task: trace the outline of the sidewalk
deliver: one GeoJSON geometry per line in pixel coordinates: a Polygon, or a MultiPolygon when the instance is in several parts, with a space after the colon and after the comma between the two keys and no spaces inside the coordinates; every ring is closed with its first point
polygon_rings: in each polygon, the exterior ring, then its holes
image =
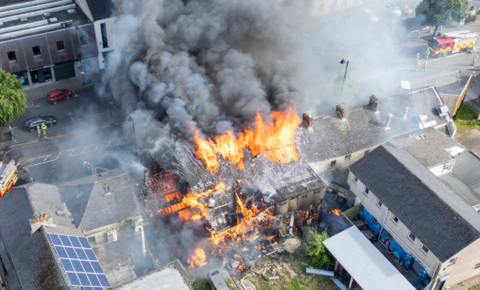
{"type": "Polygon", "coordinates": [[[449,290],[466,290],[473,286],[480,285],[480,275],[479,275],[470,279],[457,284],[450,287],[449,290]]]}

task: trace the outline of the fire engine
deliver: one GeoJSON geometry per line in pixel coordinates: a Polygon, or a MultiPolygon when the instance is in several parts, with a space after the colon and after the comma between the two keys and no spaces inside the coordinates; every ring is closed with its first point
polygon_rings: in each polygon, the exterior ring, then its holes
{"type": "Polygon", "coordinates": [[[0,167],[0,198],[2,197],[13,188],[18,179],[17,173],[17,167],[14,160],[12,160],[7,164],[1,164],[0,167]]]}
{"type": "Polygon", "coordinates": [[[478,36],[478,34],[467,30],[445,33],[440,36],[435,37],[428,42],[428,48],[430,52],[430,56],[434,56],[439,57],[445,54],[451,54],[453,53],[471,51],[475,47],[475,43],[478,36]]]}

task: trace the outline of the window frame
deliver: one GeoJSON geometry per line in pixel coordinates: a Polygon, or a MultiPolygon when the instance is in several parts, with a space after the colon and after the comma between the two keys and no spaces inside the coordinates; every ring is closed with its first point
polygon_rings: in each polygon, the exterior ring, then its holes
{"type": "Polygon", "coordinates": [[[365,187],[363,191],[363,192],[367,197],[369,193],[369,191],[368,187],[365,187]]]}
{"type": "Polygon", "coordinates": [[[351,159],[352,155],[350,154],[348,155],[346,155],[344,159],[345,164],[346,163],[350,163],[351,161],[351,159]]]}
{"type": "Polygon", "coordinates": [[[9,60],[10,61],[17,61],[16,52],[14,51],[11,51],[7,52],[7,57],[9,60]],[[13,58],[9,57],[12,55],[10,54],[13,54],[13,58]]]}
{"type": "Polygon", "coordinates": [[[399,218],[398,220],[398,216],[397,218],[393,213],[391,219],[393,223],[398,224],[399,218]],[[396,222],[395,220],[396,218],[396,222]]]}
{"type": "Polygon", "coordinates": [[[428,247],[426,247],[422,242],[421,250],[424,254],[428,254],[429,250],[428,247]],[[426,251],[424,249],[425,247],[426,251]]]}
{"type": "Polygon", "coordinates": [[[33,46],[32,48],[32,52],[34,56],[41,56],[41,51],[40,46],[33,46]],[[36,53],[36,49],[38,49],[38,53],[36,53]]]}
{"type": "Polygon", "coordinates": [[[480,263],[479,263],[475,265],[474,270],[479,269],[480,269],[480,263]]]}
{"type": "Polygon", "coordinates": [[[354,174],[353,178],[353,182],[356,183],[358,182],[358,176],[357,178],[354,174]]]}
{"type": "Polygon", "coordinates": [[[456,262],[458,258],[459,257],[455,257],[449,260],[449,265],[453,265],[457,263],[456,262]],[[453,263],[452,261],[453,259],[453,263]]]}
{"type": "Polygon", "coordinates": [[[377,204],[376,202],[377,207],[381,208],[383,204],[380,200],[377,200],[377,204]]]}
{"type": "Polygon", "coordinates": [[[416,238],[416,237],[410,230],[408,237],[408,238],[411,242],[415,242],[416,238]],[[413,236],[413,240],[411,237],[409,236],[413,236]]]}
{"type": "Polygon", "coordinates": [[[335,167],[336,165],[337,160],[336,162],[336,160],[332,160],[330,163],[330,169],[335,167]]]}
{"type": "Polygon", "coordinates": [[[65,49],[65,45],[63,40],[58,41],[56,43],[57,51],[64,51],[65,49]],[[60,45],[61,48],[59,48],[59,43],[60,45]]]}

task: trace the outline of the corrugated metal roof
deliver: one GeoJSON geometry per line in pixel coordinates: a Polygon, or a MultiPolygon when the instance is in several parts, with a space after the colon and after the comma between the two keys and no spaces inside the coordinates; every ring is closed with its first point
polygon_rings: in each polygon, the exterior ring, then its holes
{"type": "Polygon", "coordinates": [[[330,238],[323,242],[326,247],[345,269],[364,290],[379,290],[392,289],[393,286],[395,290],[412,290],[416,289],[410,283],[372,244],[355,226],[350,228],[330,238]]]}

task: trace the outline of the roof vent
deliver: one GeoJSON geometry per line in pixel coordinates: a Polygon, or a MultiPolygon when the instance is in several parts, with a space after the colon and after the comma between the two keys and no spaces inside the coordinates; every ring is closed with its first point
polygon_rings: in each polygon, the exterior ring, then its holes
{"type": "Polygon", "coordinates": [[[393,114],[389,113],[387,116],[386,124],[385,126],[385,130],[389,130],[390,128],[391,118],[392,120],[393,114]]]}
{"type": "Polygon", "coordinates": [[[419,140],[422,139],[426,138],[426,135],[422,134],[423,135],[415,135],[415,139],[419,140]]]}
{"type": "Polygon", "coordinates": [[[77,13],[76,10],[77,9],[68,9],[67,11],[69,15],[72,15],[77,13]]]}
{"type": "Polygon", "coordinates": [[[428,118],[427,114],[425,113],[421,113],[419,116],[421,122],[425,122],[428,118]]]}
{"type": "Polygon", "coordinates": [[[59,21],[58,20],[58,19],[54,17],[55,18],[51,18],[48,20],[52,23],[59,21]]]}
{"type": "Polygon", "coordinates": [[[439,115],[443,117],[444,116],[446,116],[449,111],[449,109],[447,105],[440,105],[436,107],[436,109],[439,115]]]}
{"type": "Polygon", "coordinates": [[[480,204],[475,205],[473,206],[474,210],[475,210],[480,213],[480,204]]]}
{"type": "Polygon", "coordinates": [[[21,17],[19,20],[22,22],[24,22],[28,21],[28,18],[26,17],[21,17]]]}
{"type": "Polygon", "coordinates": [[[49,17],[51,14],[47,12],[45,13],[43,13],[44,18],[45,17],[49,17]]]}
{"type": "Polygon", "coordinates": [[[109,188],[108,186],[104,186],[105,192],[105,193],[107,196],[112,194],[112,193],[109,188]]]}

